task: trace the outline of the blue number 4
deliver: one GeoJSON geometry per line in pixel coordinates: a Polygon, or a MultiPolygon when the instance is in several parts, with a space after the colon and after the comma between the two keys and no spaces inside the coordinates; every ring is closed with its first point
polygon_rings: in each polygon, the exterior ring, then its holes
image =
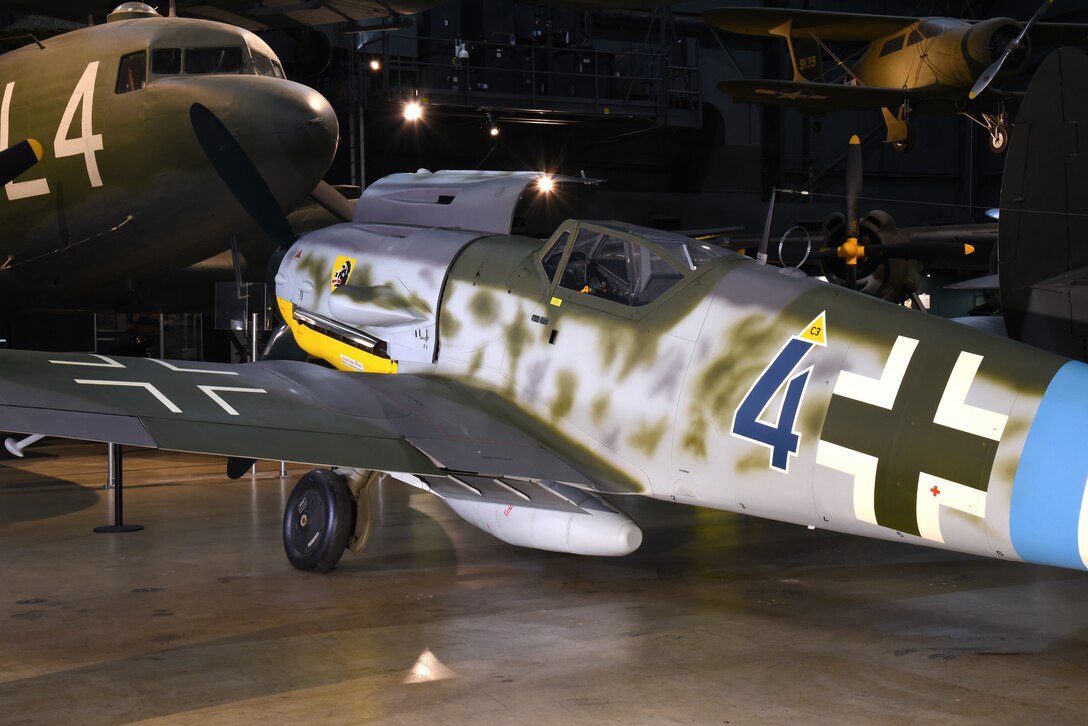
{"type": "Polygon", "coordinates": [[[788,471],[789,457],[797,454],[801,435],[795,429],[800,403],[812,370],[810,367],[794,375],[794,370],[813,346],[813,341],[792,337],[753,385],[734,413],[732,433],[736,436],[771,448],[770,468],[784,472],[788,471]],[[765,422],[760,417],[784,385],[786,389],[776,423],[765,422]]]}

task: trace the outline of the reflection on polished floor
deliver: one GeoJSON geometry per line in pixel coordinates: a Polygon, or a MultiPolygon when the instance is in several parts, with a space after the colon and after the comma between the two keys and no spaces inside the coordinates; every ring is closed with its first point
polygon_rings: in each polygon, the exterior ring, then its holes
{"type": "Polygon", "coordinates": [[[642,549],[625,559],[581,558],[514,548],[473,529],[430,495],[395,484],[383,488],[368,549],[325,576],[293,571],[279,541],[282,506],[302,467],[281,481],[276,463],[261,462],[257,476],[229,482],[223,459],[128,450],[125,465],[125,520],[146,525],[144,532],[116,535],[91,533],[112,516],[104,482],[105,446],[48,440],[20,460],[0,461],[0,721],[7,723],[114,723],[153,720],[166,723],[287,722],[441,724],[486,723],[827,723],[1083,723],[1088,703],[1088,577],[1075,572],[985,560],[664,503],[620,501],[646,532],[642,549]]]}

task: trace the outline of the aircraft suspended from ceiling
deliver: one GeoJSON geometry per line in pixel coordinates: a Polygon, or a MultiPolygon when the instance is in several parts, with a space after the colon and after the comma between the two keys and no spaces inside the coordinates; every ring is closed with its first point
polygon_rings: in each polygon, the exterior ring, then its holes
{"type": "MultiPolygon", "coordinates": [[[[975,253],[975,241],[991,242],[996,235],[995,225],[965,225],[900,229],[887,212],[875,208],[863,217],[858,213],[863,178],[861,142],[856,135],[849,140],[845,161],[845,213],[833,213],[824,219],[822,239],[814,242],[808,231],[797,224],[779,238],[776,262],[786,268],[794,267],[799,275],[806,264],[817,265],[820,272],[828,281],[898,304],[910,297],[915,305],[921,274],[921,264],[955,263],[975,253]]],[[[774,189],[772,193],[762,235],[757,239],[735,235],[728,236],[728,246],[735,250],[755,249],[757,261],[774,260],[770,237],[778,192],[797,193],[792,190],[774,189]]]]}
{"type": "Polygon", "coordinates": [[[793,68],[793,80],[723,80],[717,87],[739,101],[787,105],[820,112],[836,110],[881,110],[887,129],[886,141],[905,152],[912,144],[910,117],[914,110],[961,114],[987,130],[990,150],[1000,154],[1008,145],[1010,115],[1023,95],[992,88],[993,81],[1007,79],[1026,68],[1033,48],[1080,44],[1088,40],[1088,24],[1038,22],[1054,0],[1046,0],[1027,23],[1003,17],[977,21],[940,17],[913,17],[763,8],[723,8],[708,11],[702,16],[707,23],[732,33],[784,38],[793,68]],[[869,44],[853,66],[833,54],[827,42],[865,42],[869,44]],[[829,74],[843,72],[842,82],[828,82],[829,74]],[[834,63],[826,69],[825,56],[834,63]]]}
{"type": "Polygon", "coordinates": [[[339,141],[337,120],[328,102],[315,90],[287,80],[276,54],[254,33],[216,22],[160,15],[143,3],[125,3],[110,16],[110,22],[48,38],[0,55],[0,149],[33,139],[40,161],[23,147],[22,164],[0,193],[0,306],[43,309],[108,308],[130,293],[143,297],[147,309],[167,304],[169,297],[137,283],[142,280],[197,263],[227,249],[232,233],[252,229],[252,222],[227,191],[216,165],[203,152],[209,126],[227,124],[266,184],[278,209],[292,209],[319,185],[339,141]]]}

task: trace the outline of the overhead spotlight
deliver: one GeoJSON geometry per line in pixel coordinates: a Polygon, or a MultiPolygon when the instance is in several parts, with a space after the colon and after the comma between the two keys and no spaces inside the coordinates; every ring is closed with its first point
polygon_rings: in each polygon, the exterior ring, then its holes
{"type": "Polygon", "coordinates": [[[380,59],[374,58],[369,61],[369,67],[371,71],[375,72],[380,71],[382,65],[380,59]]]}
{"type": "Polygon", "coordinates": [[[497,123],[493,119],[490,113],[486,113],[486,126],[488,133],[491,137],[497,137],[500,133],[500,129],[497,123]]]}
{"type": "Polygon", "coordinates": [[[539,191],[545,194],[550,193],[554,188],[554,179],[549,175],[545,174],[537,178],[536,182],[539,191]]]}
{"type": "Polygon", "coordinates": [[[421,104],[415,100],[405,103],[403,110],[403,116],[406,121],[413,122],[419,121],[422,118],[423,112],[421,104]]]}

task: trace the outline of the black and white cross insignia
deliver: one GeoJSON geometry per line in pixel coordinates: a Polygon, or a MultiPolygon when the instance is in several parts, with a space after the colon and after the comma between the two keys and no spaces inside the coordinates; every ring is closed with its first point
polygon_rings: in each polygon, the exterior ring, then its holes
{"type": "Polygon", "coordinates": [[[942,506],[980,517],[985,516],[987,490],[994,457],[1009,416],[968,404],[966,400],[984,358],[977,354],[944,350],[939,345],[920,346],[917,340],[900,335],[891,349],[880,377],[872,378],[843,370],[836,383],[817,451],[817,464],[852,475],[854,512],[857,519],[943,543],[939,515],[942,506]]]}

